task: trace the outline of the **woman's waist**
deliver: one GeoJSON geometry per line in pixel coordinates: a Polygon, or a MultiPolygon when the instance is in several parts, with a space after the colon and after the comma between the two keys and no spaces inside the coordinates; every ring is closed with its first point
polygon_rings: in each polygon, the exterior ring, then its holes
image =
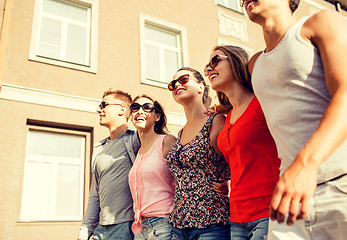
{"type": "Polygon", "coordinates": [[[170,199],[162,199],[155,201],[144,201],[139,204],[137,204],[139,203],[134,201],[134,211],[140,213],[139,215],[148,217],[155,216],[159,216],[161,217],[168,216],[171,212],[173,208],[174,203],[174,199],[172,198],[168,198],[170,199]]]}
{"type": "Polygon", "coordinates": [[[246,198],[235,198],[231,197],[230,200],[230,211],[235,212],[240,212],[244,211],[247,212],[258,211],[262,209],[264,209],[268,210],[271,202],[272,194],[268,194],[260,197],[256,197],[250,198],[252,197],[246,198]]]}
{"type": "Polygon", "coordinates": [[[176,211],[179,210],[179,211],[183,210],[188,212],[201,211],[202,209],[206,209],[210,211],[214,211],[219,212],[222,208],[227,209],[229,209],[229,201],[228,197],[225,197],[217,193],[216,192],[214,196],[201,195],[196,196],[198,195],[175,196],[174,207],[176,211]]]}

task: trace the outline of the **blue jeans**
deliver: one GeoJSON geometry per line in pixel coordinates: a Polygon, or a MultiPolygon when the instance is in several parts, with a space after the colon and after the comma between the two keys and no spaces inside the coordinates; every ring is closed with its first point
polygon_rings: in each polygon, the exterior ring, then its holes
{"type": "Polygon", "coordinates": [[[100,225],[100,224],[95,228],[94,233],[92,240],[116,240],[114,239],[121,240],[132,240],[134,237],[134,235],[131,229],[131,228],[133,221],[128,221],[130,222],[125,222],[117,224],[109,225],[100,225]]]}
{"type": "Polygon", "coordinates": [[[172,232],[172,225],[169,223],[167,218],[153,217],[143,220],[141,226],[142,228],[141,232],[144,240],[154,240],[158,239],[163,240],[171,240],[172,232]]]}
{"type": "Polygon", "coordinates": [[[213,225],[209,225],[208,227],[202,229],[192,228],[185,228],[183,229],[173,228],[173,231],[172,240],[230,240],[230,230],[229,226],[226,226],[214,224],[213,225]]]}
{"type": "Polygon", "coordinates": [[[230,231],[231,239],[234,240],[262,240],[266,239],[268,233],[268,229],[269,219],[268,217],[264,218],[261,218],[257,220],[251,222],[239,223],[231,222],[230,231]]]}

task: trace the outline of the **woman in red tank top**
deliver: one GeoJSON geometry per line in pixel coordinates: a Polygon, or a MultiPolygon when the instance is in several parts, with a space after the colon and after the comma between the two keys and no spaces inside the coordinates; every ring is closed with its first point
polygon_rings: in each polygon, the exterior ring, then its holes
{"type": "Polygon", "coordinates": [[[229,165],[231,174],[230,187],[230,205],[231,239],[243,239],[260,240],[267,236],[269,216],[269,207],[272,194],[279,176],[279,170],[280,162],[274,141],[268,129],[263,112],[257,99],[254,94],[250,80],[250,76],[247,70],[248,56],[244,49],[234,46],[217,46],[211,55],[210,61],[205,68],[205,74],[211,82],[211,87],[216,90],[223,110],[229,110],[224,127],[220,133],[217,142],[218,146],[229,165]]]}

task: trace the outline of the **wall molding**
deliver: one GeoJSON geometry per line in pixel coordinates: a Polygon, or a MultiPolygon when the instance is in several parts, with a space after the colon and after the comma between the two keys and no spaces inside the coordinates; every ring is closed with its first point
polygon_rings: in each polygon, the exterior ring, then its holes
{"type": "Polygon", "coordinates": [[[247,33],[246,22],[243,20],[236,18],[235,18],[224,13],[225,12],[218,11],[219,27],[220,33],[227,36],[231,36],[239,39],[245,42],[248,42],[248,37],[247,33]]]}
{"type": "MultiPolygon", "coordinates": [[[[81,111],[92,113],[96,113],[97,108],[101,100],[72,95],[65,94],[49,91],[43,90],[21,86],[3,83],[1,87],[0,95],[0,99],[21,102],[31,104],[35,104],[45,106],[81,111]]],[[[185,115],[181,113],[171,112],[166,112],[168,124],[183,126],[185,125],[186,121],[185,115]]]]}

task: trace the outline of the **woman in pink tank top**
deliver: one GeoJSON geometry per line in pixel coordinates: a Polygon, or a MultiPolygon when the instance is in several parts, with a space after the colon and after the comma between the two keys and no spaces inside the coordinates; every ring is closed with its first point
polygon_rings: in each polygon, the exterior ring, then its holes
{"type": "Polygon", "coordinates": [[[144,239],[171,239],[172,231],[172,225],[168,223],[168,219],[173,207],[173,203],[175,187],[175,181],[165,161],[168,152],[177,139],[171,134],[167,134],[166,121],[166,117],[162,106],[156,101],[146,95],[142,95],[135,98],[130,107],[132,121],[137,130],[141,143],[141,147],[138,153],[132,168],[129,173],[129,184],[133,199],[133,207],[135,215],[132,229],[135,235],[141,232],[144,239]]]}

